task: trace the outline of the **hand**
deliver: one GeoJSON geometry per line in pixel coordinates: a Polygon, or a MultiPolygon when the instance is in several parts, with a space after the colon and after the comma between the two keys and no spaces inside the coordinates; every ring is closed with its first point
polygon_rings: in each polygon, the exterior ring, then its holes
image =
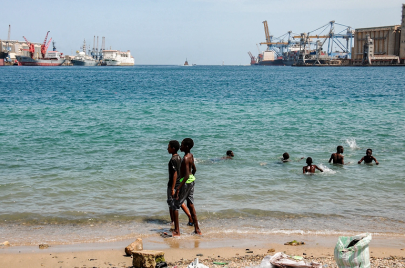
{"type": "Polygon", "coordinates": [[[379,162],[376,162],[376,165],[379,165],[379,162]]]}
{"type": "Polygon", "coordinates": [[[179,189],[177,189],[174,195],[174,199],[178,200],[179,198],[179,189]]]}
{"type": "Polygon", "coordinates": [[[358,161],[358,164],[361,164],[361,161],[358,161]]]}
{"type": "Polygon", "coordinates": [[[172,197],[174,197],[175,193],[175,190],[173,188],[171,192],[172,197]]]}

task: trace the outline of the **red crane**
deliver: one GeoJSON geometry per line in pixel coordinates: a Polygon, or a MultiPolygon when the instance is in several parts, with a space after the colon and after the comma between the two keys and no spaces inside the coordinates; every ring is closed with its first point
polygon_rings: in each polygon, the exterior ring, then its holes
{"type": "Polygon", "coordinates": [[[250,64],[253,65],[255,65],[257,62],[256,58],[254,57],[250,51],[248,53],[251,59],[251,60],[250,64]]]}
{"type": "Polygon", "coordinates": [[[50,43],[52,39],[51,37],[49,41],[47,42],[49,43],[46,43],[48,36],[48,35],[50,31],[48,31],[45,37],[43,44],[41,46],[41,50],[42,58],[45,58],[46,53],[50,43]]]}
{"type": "Polygon", "coordinates": [[[34,44],[30,43],[25,37],[24,35],[23,37],[25,40],[29,48],[28,49],[24,49],[22,50],[29,51],[31,59],[32,58],[34,58],[35,50],[34,44]]]}

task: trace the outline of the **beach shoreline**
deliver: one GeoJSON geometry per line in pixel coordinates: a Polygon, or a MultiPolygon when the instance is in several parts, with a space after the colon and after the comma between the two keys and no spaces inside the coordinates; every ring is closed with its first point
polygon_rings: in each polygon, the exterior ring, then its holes
{"type": "MultiPolygon", "coordinates": [[[[185,267],[196,258],[212,268],[214,261],[229,261],[228,267],[234,267],[258,265],[264,256],[271,255],[275,252],[284,252],[289,255],[301,256],[307,259],[316,260],[323,259],[329,263],[333,259],[334,249],[338,236],[304,235],[273,235],[260,238],[240,237],[235,238],[231,235],[217,239],[209,239],[204,237],[189,236],[181,238],[163,238],[157,235],[142,238],[144,249],[153,250],[160,250],[164,252],[166,261],[172,266],[185,267]],[[305,245],[295,246],[288,246],[283,243],[293,240],[304,241],[305,245]]],[[[132,267],[132,258],[125,255],[124,248],[136,239],[112,242],[100,243],[89,243],[58,245],[53,245],[45,249],[39,249],[38,245],[28,246],[20,246],[0,247],[0,267],[7,267],[11,268],[18,267],[132,267]]],[[[405,266],[405,240],[399,237],[377,236],[370,242],[370,258],[385,261],[391,261],[405,266]]]]}

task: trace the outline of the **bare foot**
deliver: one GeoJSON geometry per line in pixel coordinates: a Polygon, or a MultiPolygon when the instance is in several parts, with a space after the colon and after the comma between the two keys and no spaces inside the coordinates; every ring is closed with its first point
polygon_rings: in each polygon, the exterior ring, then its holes
{"type": "Polygon", "coordinates": [[[199,228],[195,229],[194,235],[195,234],[198,235],[202,235],[202,233],[199,228]]]}
{"type": "Polygon", "coordinates": [[[172,232],[172,236],[175,237],[179,237],[180,236],[180,232],[178,232],[174,230],[172,232]]]}

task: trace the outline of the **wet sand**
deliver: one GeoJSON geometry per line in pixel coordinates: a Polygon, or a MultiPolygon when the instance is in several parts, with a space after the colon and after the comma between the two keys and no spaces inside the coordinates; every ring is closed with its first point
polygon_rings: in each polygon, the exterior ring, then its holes
{"type": "MultiPolygon", "coordinates": [[[[333,252],[338,236],[290,236],[282,235],[257,238],[236,237],[230,236],[217,239],[208,239],[204,237],[162,238],[158,236],[143,237],[144,249],[161,250],[165,252],[165,258],[170,266],[186,267],[190,262],[196,258],[209,267],[221,267],[221,265],[215,265],[213,261],[227,262],[227,267],[241,267],[259,265],[263,257],[273,253],[268,251],[283,252],[290,255],[302,256],[309,260],[315,260],[334,268],[333,252]],[[288,246],[283,243],[293,240],[304,241],[306,245],[296,246],[288,246]]],[[[116,242],[100,243],[88,243],[68,245],[52,245],[46,249],[39,249],[38,245],[32,246],[20,246],[0,247],[0,267],[16,268],[21,267],[132,267],[132,258],[125,256],[124,248],[136,239],[116,242]]],[[[373,267],[405,267],[405,241],[403,237],[376,236],[370,244],[370,254],[373,267]]]]}

